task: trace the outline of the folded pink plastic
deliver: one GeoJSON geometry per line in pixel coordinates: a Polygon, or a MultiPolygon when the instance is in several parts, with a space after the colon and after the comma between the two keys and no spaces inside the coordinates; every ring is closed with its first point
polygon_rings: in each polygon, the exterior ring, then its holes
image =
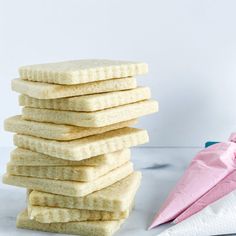
{"type": "Polygon", "coordinates": [[[206,207],[210,204],[223,197],[236,189],[236,171],[233,171],[232,173],[227,176],[216,185],[199,199],[188,208],[180,215],[173,221],[176,223],[178,223],[182,221],[206,207]]]}
{"type": "Polygon", "coordinates": [[[178,217],[182,213],[196,201],[210,190],[217,184],[233,171],[236,169],[236,163],[235,159],[236,149],[236,143],[230,142],[224,142],[215,144],[199,152],[196,156],[192,161],[182,177],[175,187],[169,195],[161,208],[154,218],[152,223],[149,228],[150,229],[161,224],[171,221],[178,217]]]}

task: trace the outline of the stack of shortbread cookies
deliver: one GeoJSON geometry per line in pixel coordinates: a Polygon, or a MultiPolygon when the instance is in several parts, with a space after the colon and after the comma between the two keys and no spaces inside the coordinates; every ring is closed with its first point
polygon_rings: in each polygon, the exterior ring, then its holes
{"type": "Polygon", "coordinates": [[[134,198],[141,181],[141,173],[133,170],[133,166],[130,160],[130,147],[148,142],[148,135],[146,130],[129,127],[134,125],[139,117],[157,112],[158,108],[157,102],[150,99],[150,91],[148,87],[137,87],[135,76],[147,73],[148,69],[147,64],[134,62],[103,60],[80,60],[55,63],[26,66],[20,68],[20,79],[12,80],[12,89],[20,93],[19,104],[23,106],[22,115],[12,117],[5,120],[5,130],[15,132],[14,143],[17,147],[11,154],[11,159],[7,167],[7,172],[3,178],[4,183],[27,188],[27,209],[17,216],[17,226],[23,228],[70,234],[108,236],[117,231],[123,222],[129,215],[134,205],[134,198]]]}

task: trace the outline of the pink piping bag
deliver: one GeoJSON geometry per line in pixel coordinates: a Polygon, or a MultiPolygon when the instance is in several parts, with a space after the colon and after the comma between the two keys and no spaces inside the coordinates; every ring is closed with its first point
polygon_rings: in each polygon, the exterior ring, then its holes
{"type": "Polygon", "coordinates": [[[234,170],[236,169],[236,163],[235,159],[236,149],[236,144],[232,142],[224,142],[215,144],[199,152],[196,156],[192,161],[182,177],[175,187],[169,195],[161,208],[154,218],[152,223],[149,228],[150,229],[155,227],[159,225],[170,221],[176,218],[197,200],[211,189],[234,170]]]}
{"type": "MultiPolygon", "coordinates": [[[[233,171],[232,173],[227,176],[217,184],[214,187],[201,197],[188,208],[174,220],[174,223],[178,223],[182,221],[201,210],[210,204],[223,197],[231,192],[236,189],[236,171],[233,171]]],[[[229,136],[229,141],[234,142],[236,142],[236,133],[232,133],[230,137],[229,136]]]]}
{"type": "Polygon", "coordinates": [[[194,214],[198,212],[210,204],[223,197],[236,189],[236,170],[227,176],[198,200],[195,202],[180,215],[174,220],[174,223],[178,223],[184,220],[194,214]]]}

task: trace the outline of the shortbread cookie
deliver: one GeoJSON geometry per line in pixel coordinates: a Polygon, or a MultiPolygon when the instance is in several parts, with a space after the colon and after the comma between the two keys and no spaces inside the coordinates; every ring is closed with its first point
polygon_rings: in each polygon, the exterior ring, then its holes
{"type": "Polygon", "coordinates": [[[114,107],[145,100],[150,99],[151,95],[149,87],[139,87],[131,90],[113,92],[82,96],[73,97],[56,99],[38,99],[30,97],[26,95],[21,95],[19,98],[19,104],[22,106],[39,108],[43,108],[56,110],[83,111],[88,112],[101,110],[114,107]]]}
{"type": "Polygon", "coordinates": [[[127,78],[113,79],[109,80],[99,81],[89,83],[74,85],[63,85],[53,84],[38,82],[34,82],[20,79],[16,79],[12,80],[12,90],[17,92],[23,94],[39,99],[53,99],[67,97],[77,96],[102,93],[115,91],[119,91],[136,88],[137,84],[136,79],[132,77],[127,78]]]}
{"type": "Polygon", "coordinates": [[[120,212],[98,211],[93,210],[77,209],[71,209],[54,207],[50,207],[32,206],[28,205],[28,215],[30,219],[35,220],[42,223],[55,223],[60,222],[65,223],[63,222],[84,221],[98,221],[103,220],[101,221],[114,220],[119,220],[127,218],[129,214],[130,210],[130,209],[120,212]]]}
{"type": "Polygon", "coordinates": [[[24,66],[20,67],[19,71],[21,79],[33,81],[60,84],[78,84],[91,82],[96,81],[112,79],[117,78],[121,78],[138,75],[144,74],[148,72],[148,64],[140,62],[121,61],[107,60],[91,59],[89,60],[80,60],[51,63],[34,65],[24,66]]]}
{"type": "Polygon", "coordinates": [[[14,144],[19,147],[42,153],[47,155],[64,159],[69,160],[77,161],[100,155],[111,152],[113,152],[127,148],[148,142],[148,135],[146,130],[139,129],[127,127],[97,135],[91,136],[85,138],[68,141],[60,141],[50,140],[24,135],[14,135],[14,144]]]}
{"type": "Polygon", "coordinates": [[[87,182],[92,181],[120,166],[130,160],[129,156],[122,155],[112,164],[103,164],[96,166],[22,166],[14,165],[13,163],[9,162],[7,166],[7,173],[11,175],[17,175],[31,177],[42,178],[55,179],[64,180],[85,181],[87,182]]]}
{"type": "Polygon", "coordinates": [[[83,197],[71,197],[42,192],[34,190],[29,194],[29,203],[36,206],[57,207],[63,208],[86,209],[90,210],[120,212],[125,211],[131,204],[140,185],[141,177],[141,172],[134,172],[125,178],[105,188],[98,191],[92,193],[83,197]]]}
{"type": "Polygon", "coordinates": [[[12,132],[43,138],[56,140],[61,141],[72,140],[81,138],[93,135],[100,134],[112,130],[114,130],[126,127],[131,126],[137,123],[137,120],[135,119],[121,122],[106,126],[100,127],[90,128],[67,125],[63,125],[51,123],[39,122],[32,121],[28,120],[24,120],[21,116],[14,116],[5,120],[4,125],[5,130],[12,132]]]}
{"type": "Polygon", "coordinates": [[[85,236],[112,236],[120,227],[124,220],[106,221],[89,221],[77,222],[59,223],[55,223],[47,224],[38,222],[34,220],[30,220],[27,213],[27,210],[26,210],[22,212],[17,216],[17,227],[20,228],[27,229],[44,231],[49,232],[78,235],[85,236]]]}
{"type": "Polygon", "coordinates": [[[69,181],[57,180],[37,178],[20,176],[10,175],[8,173],[3,176],[3,182],[6,184],[33,189],[45,192],[63,195],[68,196],[80,197],[85,196],[93,192],[104,188],[126,177],[133,172],[133,166],[131,162],[127,162],[127,163],[113,170],[91,182],[85,182],[69,181]]]}
{"type": "Polygon", "coordinates": [[[11,161],[14,165],[23,166],[77,166],[93,166],[104,165],[104,164],[108,165],[112,165],[117,162],[117,159],[121,157],[125,156],[130,159],[131,154],[130,153],[130,149],[125,149],[118,151],[104,154],[79,161],[69,161],[64,159],[52,157],[47,155],[36,152],[31,151],[26,149],[16,148],[11,153],[11,161]]]}
{"type": "Polygon", "coordinates": [[[124,121],[133,119],[153,113],[158,112],[158,103],[153,100],[146,100],[144,101],[138,102],[107,109],[99,111],[91,112],[62,111],[56,110],[44,109],[24,107],[22,113],[23,118],[27,120],[31,120],[41,122],[48,122],[60,124],[66,124],[78,126],[89,127],[101,127],[113,124],[124,121]]]}

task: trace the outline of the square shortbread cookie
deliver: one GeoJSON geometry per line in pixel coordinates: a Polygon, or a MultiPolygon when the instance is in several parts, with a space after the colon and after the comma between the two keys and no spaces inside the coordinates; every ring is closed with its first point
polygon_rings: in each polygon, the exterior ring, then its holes
{"type": "Polygon", "coordinates": [[[11,153],[11,163],[18,166],[72,166],[94,166],[103,165],[105,164],[112,165],[117,162],[117,159],[125,155],[128,159],[131,156],[130,149],[125,149],[118,151],[104,154],[79,161],[71,161],[59,158],[52,157],[50,156],[29,150],[20,148],[15,148],[11,153]]]}
{"type": "Polygon", "coordinates": [[[34,220],[30,220],[27,213],[27,210],[26,210],[22,212],[17,216],[17,227],[25,229],[38,230],[49,232],[60,233],[77,235],[86,236],[112,236],[120,227],[124,220],[108,221],[90,221],[76,222],[60,223],[56,223],[46,224],[38,222],[34,220]]]}
{"type": "Polygon", "coordinates": [[[63,222],[61,223],[80,221],[100,221],[115,220],[119,220],[127,218],[129,214],[131,209],[127,209],[124,211],[120,212],[98,211],[94,210],[78,209],[73,209],[54,207],[52,207],[32,206],[28,204],[28,215],[30,219],[35,220],[41,223],[52,223],[63,222]]]}
{"type": "Polygon", "coordinates": [[[158,111],[158,103],[153,100],[147,100],[143,101],[107,109],[99,111],[91,112],[60,111],[58,110],[42,109],[36,108],[24,107],[22,111],[22,117],[27,120],[31,120],[41,122],[48,122],[60,124],[65,124],[86,127],[101,127],[133,119],[150,114],[154,113],[158,111]]]}
{"type": "Polygon", "coordinates": [[[65,196],[49,193],[42,192],[35,190],[31,191],[29,195],[29,204],[37,206],[56,207],[65,208],[84,209],[102,211],[120,212],[124,211],[129,208],[140,185],[141,177],[141,172],[136,171],[131,174],[117,182],[109,186],[98,191],[92,193],[83,197],[73,197],[65,196]]]}
{"type": "Polygon", "coordinates": [[[116,130],[107,132],[102,134],[91,136],[85,138],[68,141],[60,141],[50,140],[24,135],[14,135],[14,144],[19,147],[41,153],[51,156],[69,160],[77,161],[85,159],[99,155],[120,150],[148,142],[148,135],[146,130],[137,129],[135,128],[124,128],[116,130]]]}
{"type": "Polygon", "coordinates": [[[93,127],[95,128],[87,127],[82,127],[69,125],[65,125],[50,123],[30,121],[31,120],[25,120],[20,116],[14,116],[5,120],[4,125],[5,130],[7,131],[38,137],[47,139],[51,139],[61,141],[72,140],[87,137],[93,135],[100,134],[109,131],[131,126],[137,123],[136,119],[125,121],[102,127],[93,127]]]}
{"type": "Polygon", "coordinates": [[[39,108],[43,108],[56,110],[83,111],[88,112],[102,110],[123,105],[145,100],[150,99],[151,95],[150,89],[147,87],[139,87],[134,89],[122,91],[89,95],[73,97],[56,99],[38,99],[30,97],[26,95],[21,95],[19,98],[19,104],[22,106],[39,108]]]}
{"type": "Polygon", "coordinates": [[[6,174],[3,177],[3,183],[16,186],[28,188],[50,193],[58,194],[66,196],[82,197],[99,190],[109,186],[122,179],[126,177],[133,172],[133,166],[131,162],[127,162],[127,163],[113,170],[91,182],[86,182],[68,181],[60,180],[46,179],[30,177],[18,176],[6,174]]]}
{"type": "Polygon", "coordinates": [[[32,177],[41,178],[55,179],[64,180],[85,181],[87,182],[92,181],[120,166],[130,160],[130,157],[126,155],[122,155],[115,160],[113,164],[103,164],[96,166],[21,166],[15,165],[11,162],[8,163],[7,168],[7,173],[11,175],[15,175],[32,177]]]}
{"type": "Polygon", "coordinates": [[[51,83],[60,84],[78,84],[85,83],[102,80],[106,80],[116,78],[120,78],[138,75],[144,74],[148,72],[148,64],[140,62],[121,61],[94,59],[87,60],[80,60],[59,62],[53,63],[41,64],[25,66],[20,67],[19,71],[21,79],[29,80],[34,81],[51,83]]]}
{"type": "Polygon", "coordinates": [[[78,96],[92,94],[96,94],[115,91],[119,91],[136,88],[137,84],[136,79],[132,77],[127,78],[113,79],[109,80],[99,81],[89,83],[74,85],[63,85],[53,84],[38,82],[34,82],[20,79],[16,79],[12,80],[12,90],[13,90],[19,93],[27,95],[34,98],[41,99],[53,99],[67,97],[78,96]]]}

